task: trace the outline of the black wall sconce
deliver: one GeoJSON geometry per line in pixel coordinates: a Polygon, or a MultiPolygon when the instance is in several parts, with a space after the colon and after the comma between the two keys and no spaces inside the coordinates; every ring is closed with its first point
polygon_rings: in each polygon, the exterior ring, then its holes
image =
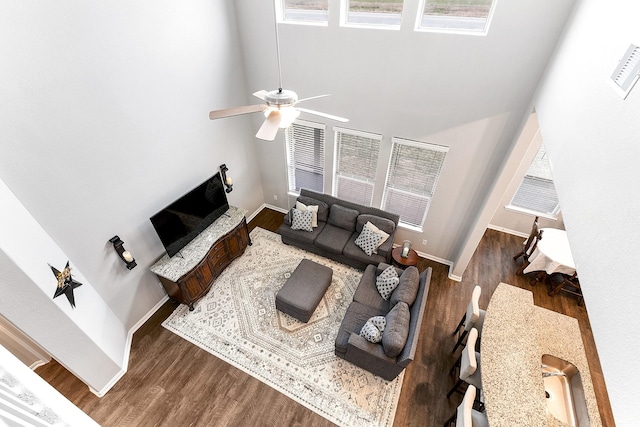
{"type": "Polygon", "coordinates": [[[126,266],[129,270],[133,269],[137,265],[130,252],[124,249],[123,244],[124,243],[117,235],[109,240],[113,245],[120,258],[125,262],[126,266]]]}
{"type": "Polygon", "coordinates": [[[226,164],[222,164],[220,167],[221,174],[223,183],[226,187],[225,192],[230,193],[233,189],[233,182],[231,178],[227,176],[226,172],[228,171],[226,164]]]}

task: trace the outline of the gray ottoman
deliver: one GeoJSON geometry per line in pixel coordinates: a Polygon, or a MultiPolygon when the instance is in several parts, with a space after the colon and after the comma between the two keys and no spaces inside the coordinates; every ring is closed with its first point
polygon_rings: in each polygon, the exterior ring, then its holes
{"type": "Polygon", "coordinates": [[[276,294],[276,308],[282,312],[287,314],[303,322],[308,322],[312,315],[331,283],[333,271],[328,267],[320,265],[307,259],[303,259],[283,286],[276,294]]]}

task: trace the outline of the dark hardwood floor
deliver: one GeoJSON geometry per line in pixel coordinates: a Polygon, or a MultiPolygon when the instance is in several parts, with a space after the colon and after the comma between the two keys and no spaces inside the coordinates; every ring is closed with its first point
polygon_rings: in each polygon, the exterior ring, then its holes
{"type": "MultiPolygon", "coordinates": [[[[160,324],[177,306],[169,300],[134,334],[128,371],[103,398],[98,398],[80,381],[55,361],[36,369],[37,373],[103,426],[329,426],[333,424],[266,385],[163,328],[160,324]]],[[[434,270],[416,360],[407,368],[394,426],[441,426],[455,410],[461,397],[445,398],[454,381],[447,373],[455,360],[451,353],[454,343],[452,332],[466,308],[474,285],[479,284],[482,288],[480,307],[485,309],[499,281],[534,291],[534,304],[577,318],[581,328],[603,425],[607,427],[615,426],[586,309],[577,305],[575,299],[562,294],[548,297],[545,285],[530,286],[530,277],[514,275],[517,268],[512,256],[520,250],[522,238],[487,229],[460,283],[448,279],[448,266],[420,258],[418,266],[421,271],[430,266],[434,270]]],[[[284,215],[266,208],[249,223],[250,230],[258,226],[276,232],[284,215]]]]}

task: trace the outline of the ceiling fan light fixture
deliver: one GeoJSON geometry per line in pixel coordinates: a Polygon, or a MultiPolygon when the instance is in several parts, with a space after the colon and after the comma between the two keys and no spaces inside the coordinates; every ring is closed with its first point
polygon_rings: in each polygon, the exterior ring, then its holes
{"type": "Polygon", "coordinates": [[[286,107],[293,106],[298,100],[298,96],[294,91],[288,90],[279,89],[266,93],[264,99],[268,106],[281,107],[286,107]]]}
{"type": "Polygon", "coordinates": [[[279,126],[281,129],[287,128],[291,125],[296,118],[300,115],[300,111],[295,108],[288,107],[280,109],[281,116],[281,120],[279,126]]]}

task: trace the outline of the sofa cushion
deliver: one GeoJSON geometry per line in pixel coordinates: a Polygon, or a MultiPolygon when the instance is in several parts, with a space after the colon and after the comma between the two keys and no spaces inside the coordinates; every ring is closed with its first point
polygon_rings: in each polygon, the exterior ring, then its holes
{"type": "Polygon", "coordinates": [[[390,267],[384,270],[376,279],[376,286],[378,291],[383,299],[387,300],[390,296],[399,283],[399,279],[395,268],[390,266],[390,267]]]}
{"type": "Polygon", "coordinates": [[[351,232],[355,231],[356,221],[359,214],[357,210],[348,208],[337,204],[333,204],[330,209],[328,223],[337,227],[347,230],[351,232]]]}
{"type": "Polygon", "coordinates": [[[386,258],[378,251],[378,254],[374,253],[370,256],[369,256],[359,247],[354,243],[359,234],[354,232],[345,246],[343,250],[343,254],[345,257],[363,264],[377,264],[381,262],[386,262],[386,258]]]}
{"type": "Polygon", "coordinates": [[[386,314],[386,325],[384,333],[383,331],[382,343],[385,354],[389,357],[397,357],[402,351],[407,341],[409,330],[410,316],[410,312],[407,304],[403,302],[399,302],[386,314]]]}
{"type": "Polygon", "coordinates": [[[385,313],[389,312],[389,301],[382,298],[376,287],[376,266],[372,265],[368,265],[365,269],[355,293],[354,292],[353,300],[376,309],[385,313]]]}
{"type": "Polygon", "coordinates": [[[375,226],[379,229],[389,234],[394,233],[396,226],[392,220],[374,215],[368,214],[362,214],[357,217],[356,231],[361,231],[364,225],[369,222],[375,226]]]}
{"type": "Polygon", "coordinates": [[[403,301],[409,306],[413,304],[417,295],[419,284],[419,271],[415,266],[411,266],[406,268],[399,278],[399,283],[395,290],[392,293],[390,299],[390,305],[391,307],[395,306],[398,302],[403,301]]]}
{"type": "Polygon", "coordinates": [[[308,205],[308,206],[298,201],[296,201],[296,206],[295,208],[302,211],[308,211],[312,212],[312,227],[317,227],[318,225],[317,215],[318,209],[318,205],[308,205]]]}
{"type": "Polygon", "coordinates": [[[368,319],[380,315],[384,316],[385,312],[354,301],[348,307],[337,334],[335,342],[335,347],[336,353],[346,354],[349,337],[352,333],[358,334],[368,319]]]}
{"type": "Polygon", "coordinates": [[[306,196],[301,195],[296,199],[307,206],[314,205],[318,205],[318,210],[317,215],[318,221],[326,222],[328,220],[329,210],[329,205],[322,201],[306,196]]]}
{"type": "Polygon", "coordinates": [[[311,232],[299,230],[294,230],[289,226],[284,224],[278,229],[278,233],[284,237],[290,240],[306,245],[313,245],[315,240],[323,230],[326,224],[325,222],[319,222],[317,228],[313,228],[313,231],[311,232]]]}
{"type": "Polygon", "coordinates": [[[314,245],[329,252],[342,255],[343,249],[351,236],[351,232],[342,228],[337,227],[328,223],[327,223],[322,232],[315,241],[314,245]]]}
{"type": "Polygon", "coordinates": [[[294,230],[302,230],[310,232],[314,231],[313,230],[312,223],[312,219],[313,215],[311,211],[304,211],[297,209],[293,209],[293,217],[291,227],[294,230]]]}
{"type": "Polygon", "coordinates": [[[369,256],[371,256],[378,246],[383,237],[383,236],[376,231],[376,229],[372,228],[369,222],[362,228],[362,230],[356,239],[355,244],[359,247],[369,256]]]}

